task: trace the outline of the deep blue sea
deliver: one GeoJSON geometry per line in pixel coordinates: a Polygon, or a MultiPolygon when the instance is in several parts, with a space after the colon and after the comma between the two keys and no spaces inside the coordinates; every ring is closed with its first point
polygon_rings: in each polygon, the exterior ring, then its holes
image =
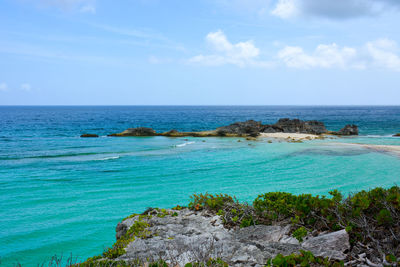
{"type": "Polygon", "coordinates": [[[79,260],[102,253],[103,249],[115,243],[115,227],[120,220],[132,213],[142,212],[146,207],[160,207],[165,208],[187,204],[192,193],[227,193],[235,196],[242,201],[251,201],[259,194],[271,191],[286,191],[294,193],[326,194],[335,188],[347,193],[379,186],[388,187],[400,182],[400,159],[398,155],[371,150],[362,147],[341,145],[341,143],[358,143],[400,145],[400,139],[391,136],[400,131],[400,106],[385,107],[351,106],[324,107],[318,106],[96,106],[56,107],[12,107],[2,106],[0,110],[0,259],[3,266],[12,266],[18,262],[25,266],[35,266],[46,261],[54,254],[67,256],[71,254],[79,260]],[[196,131],[212,129],[238,121],[252,119],[271,124],[284,117],[323,121],[329,130],[337,130],[349,123],[358,124],[361,136],[344,138],[308,141],[303,143],[288,143],[283,141],[262,139],[254,141],[236,138],[191,138],[137,137],[115,138],[105,136],[111,133],[120,132],[130,127],[147,126],[159,131],[174,129],[182,131],[196,131]],[[100,138],[86,139],[78,137],[83,133],[98,133],[100,138]]]}

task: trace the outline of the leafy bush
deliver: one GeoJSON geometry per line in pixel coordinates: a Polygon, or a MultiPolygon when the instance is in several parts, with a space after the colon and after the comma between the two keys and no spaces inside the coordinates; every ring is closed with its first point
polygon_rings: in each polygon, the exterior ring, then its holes
{"type": "Polygon", "coordinates": [[[318,266],[335,267],[344,266],[343,262],[338,262],[329,260],[328,258],[316,257],[310,252],[301,250],[299,254],[293,254],[286,256],[281,255],[283,254],[278,254],[275,258],[268,260],[266,266],[288,267],[291,266],[318,266]]]}
{"type": "Polygon", "coordinates": [[[308,232],[307,232],[306,228],[304,228],[303,226],[295,230],[292,234],[292,236],[296,238],[299,242],[303,242],[303,238],[306,237],[308,232]]]}
{"type": "Polygon", "coordinates": [[[196,195],[191,196],[191,202],[189,203],[189,207],[190,209],[199,210],[206,209],[204,208],[217,212],[224,207],[226,204],[235,202],[235,199],[230,196],[225,194],[221,194],[213,195],[207,193],[205,194],[196,195]]]}
{"type": "Polygon", "coordinates": [[[203,263],[198,263],[196,262],[192,263],[188,263],[184,266],[187,267],[228,267],[229,265],[221,259],[217,258],[219,259],[209,259],[207,262],[203,263]]]}
{"type": "Polygon", "coordinates": [[[193,210],[201,210],[205,209],[215,213],[221,217],[226,227],[233,227],[237,226],[242,227],[247,227],[255,224],[254,211],[253,207],[245,203],[243,204],[239,203],[237,199],[228,195],[218,194],[220,195],[213,195],[206,193],[208,194],[193,195],[191,198],[192,200],[189,205],[189,208],[193,210]]]}

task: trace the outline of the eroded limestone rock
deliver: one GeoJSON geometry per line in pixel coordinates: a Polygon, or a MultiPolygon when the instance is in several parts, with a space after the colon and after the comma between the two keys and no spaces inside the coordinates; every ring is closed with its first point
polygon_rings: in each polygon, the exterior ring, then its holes
{"type": "MultiPolygon", "coordinates": [[[[205,261],[210,258],[220,258],[229,263],[230,266],[263,266],[269,258],[275,257],[278,253],[285,255],[297,252],[302,249],[311,251],[317,256],[322,256],[340,260],[345,257],[344,252],[350,248],[349,238],[345,230],[308,238],[301,244],[295,239],[289,235],[290,225],[284,227],[278,226],[257,225],[239,229],[228,229],[224,227],[221,218],[205,211],[197,212],[187,209],[177,211],[167,210],[168,215],[162,217],[154,216],[143,218],[150,226],[147,230],[151,232],[151,237],[145,239],[137,238],[126,247],[126,253],[117,259],[127,261],[137,259],[147,260],[151,259],[156,260],[162,258],[173,264],[181,266],[188,262],[197,261],[205,261]]],[[[119,223],[116,229],[118,240],[140,217],[136,216],[119,223]]]]}

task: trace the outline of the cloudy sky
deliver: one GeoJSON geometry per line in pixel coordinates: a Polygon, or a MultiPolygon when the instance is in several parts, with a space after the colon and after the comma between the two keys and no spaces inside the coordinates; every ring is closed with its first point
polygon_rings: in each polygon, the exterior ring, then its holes
{"type": "Polygon", "coordinates": [[[400,105],[400,0],[394,0],[171,0],[137,0],[117,1],[95,0],[2,0],[0,6],[0,105],[159,105],[337,105],[400,105]]]}

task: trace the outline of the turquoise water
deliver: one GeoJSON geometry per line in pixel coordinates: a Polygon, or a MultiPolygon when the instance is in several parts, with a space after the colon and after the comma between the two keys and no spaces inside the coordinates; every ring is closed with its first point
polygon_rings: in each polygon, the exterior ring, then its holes
{"type": "Polygon", "coordinates": [[[380,153],[358,147],[336,145],[340,142],[400,145],[400,139],[391,137],[392,133],[400,132],[400,107],[0,107],[0,255],[3,266],[11,266],[18,261],[25,266],[34,266],[47,260],[54,254],[67,256],[71,253],[80,260],[99,254],[115,241],[115,225],[124,217],[132,213],[142,212],[146,207],[169,207],[188,204],[190,194],[203,192],[235,194],[241,201],[251,201],[259,194],[270,191],[285,191],[296,193],[326,194],[335,187],[346,193],[379,186],[387,187],[400,182],[400,157],[386,153],[380,153]],[[173,128],[184,131],[212,129],[238,120],[255,119],[271,124],[281,117],[323,120],[330,130],[336,130],[348,123],[355,123],[360,126],[360,137],[318,140],[301,143],[254,141],[236,138],[169,138],[161,137],[107,138],[106,134],[121,131],[128,127],[149,126],[161,131],[173,128]],[[83,139],[78,136],[84,132],[99,133],[103,137],[91,139],[83,139]]]}

